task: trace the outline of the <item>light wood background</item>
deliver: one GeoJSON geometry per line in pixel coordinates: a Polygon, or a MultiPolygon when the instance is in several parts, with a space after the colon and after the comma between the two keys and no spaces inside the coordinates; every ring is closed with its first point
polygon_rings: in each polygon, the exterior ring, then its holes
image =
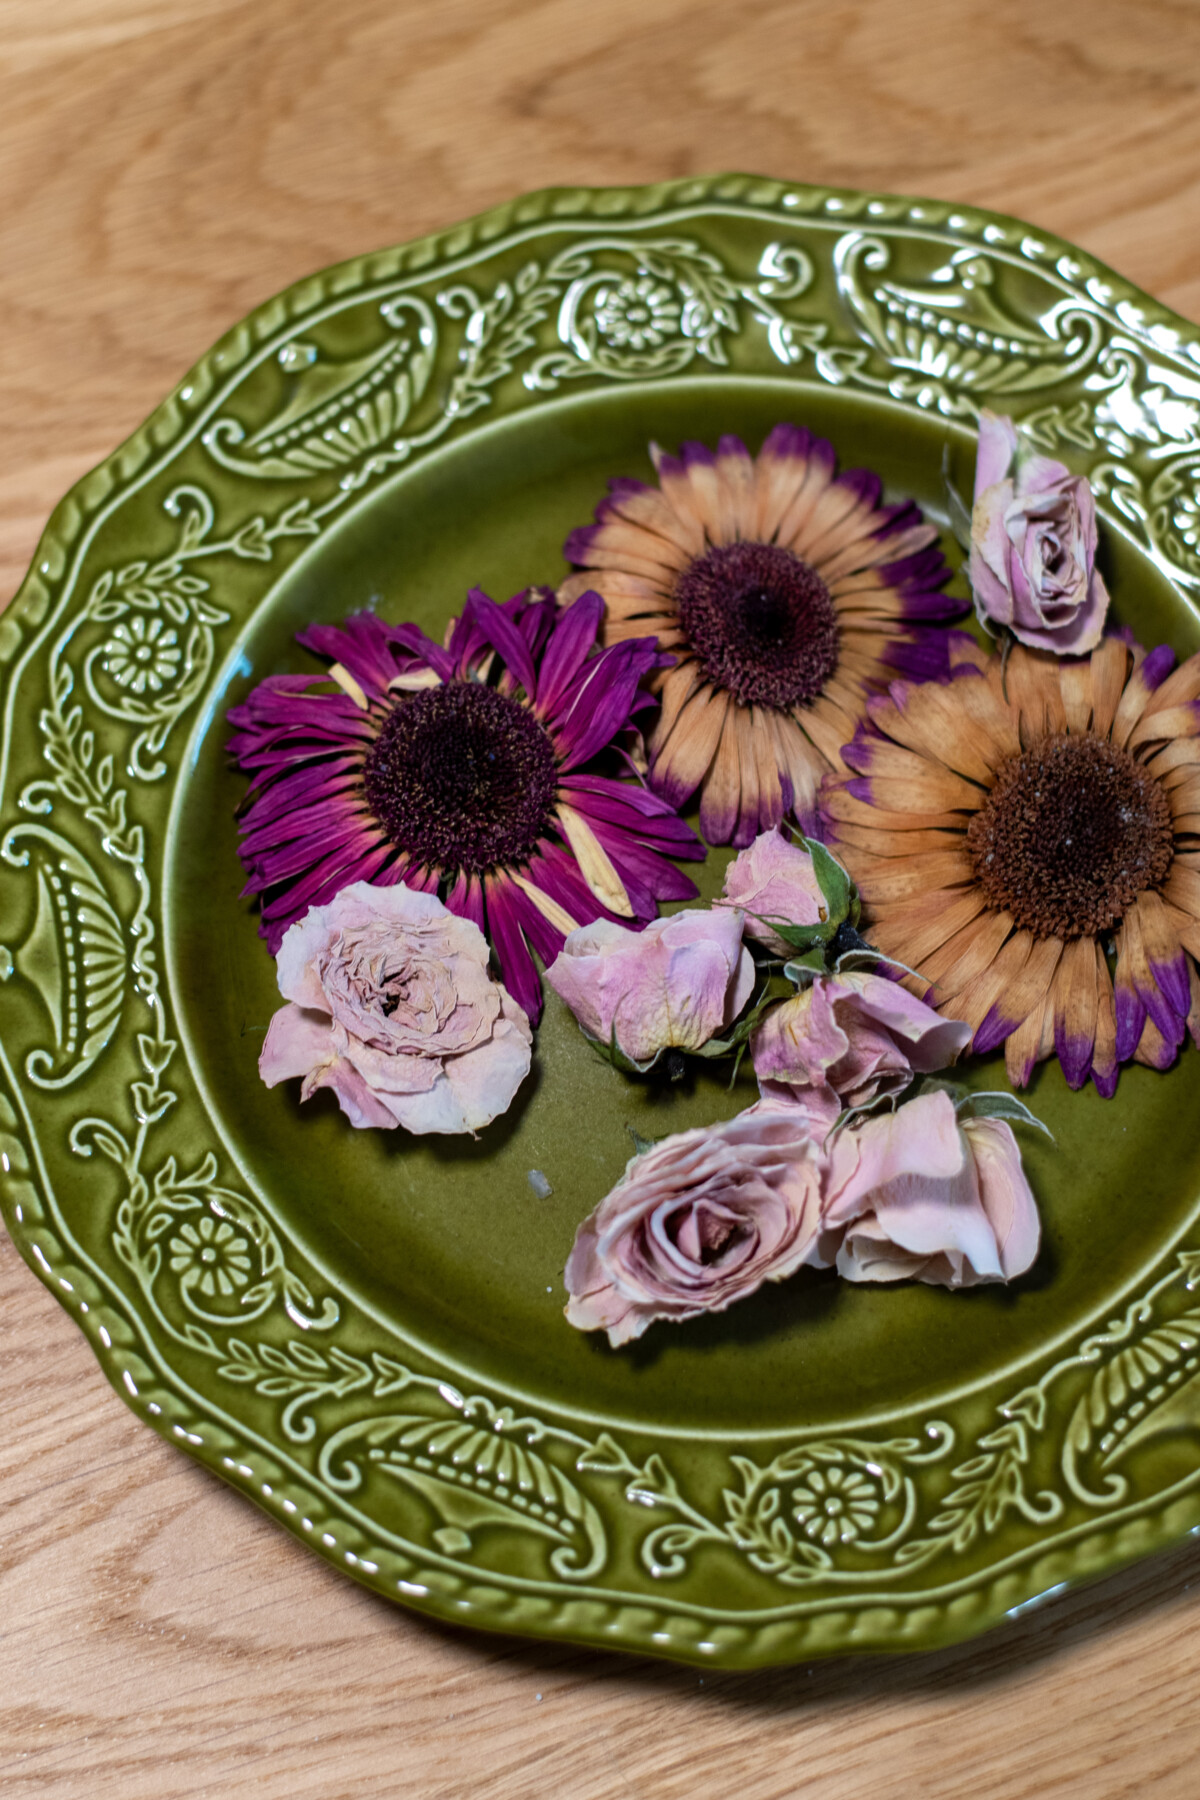
{"type": "MultiPolygon", "coordinates": [[[[943,196],[1009,210],[1077,241],[1186,314],[1200,317],[1200,7],[1195,0],[736,0],[11,0],[0,0],[0,600],[12,594],[59,493],[119,442],[223,329],[276,290],[322,264],[427,231],[535,185],[631,183],[725,168],[943,196]]],[[[1185,1549],[1047,1607],[972,1647],[928,1657],[845,1661],[733,1677],[437,1629],[356,1589],[134,1421],[102,1380],[82,1339],[0,1234],[0,1789],[13,1800],[452,1799],[523,1800],[860,1800],[1194,1798],[1200,1786],[1200,1549],[1185,1549]]]]}

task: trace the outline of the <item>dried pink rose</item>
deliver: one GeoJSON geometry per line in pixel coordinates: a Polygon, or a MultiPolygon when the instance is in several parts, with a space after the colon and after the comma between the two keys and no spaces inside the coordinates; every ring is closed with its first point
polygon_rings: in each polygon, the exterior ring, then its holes
{"type": "Polygon", "coordinates": [[[787,943],[763,920],[779,918],[796,925],[816,924],[829,915],[810,853],[789,841],[777,827],[760,834],[748,848],[742,851],[726,869],[723,897],[715,903],[719,906],[735,906],[745,911],[744,936],[769,947],[777,955],[791,955],[787,943]]]}
{"type": "Polygon", "coordinates": [[[381,887],[357,881],[288,927],[277,957],[277,979],[288,1004],[273,1015],[258,1063],[267,1086],[303,1076],[302,1100],[329,1086],[354,1127],[402,1127],[415,1134],[475,1132],[507,1109],[531,1065],[531,1031],[526,1014],[488,973],[488,946],[477,925],[448,911],[436,897],[398,885],[381,887]]]}
{"type": "Polygon", "coordinates": [[[754,964],[742,942],[742,913],[693,909],[651,922],[639,933],[604,920],[573,930],[546,975],[550,985],[568,1005],[587,1034],[606,1047],[613,1043],[631,1061],[643,1065],[667,1048],[696,1051],[730,1024],[748,1001],[754,984],[754,964]]]}
{"type": "Polygon", "coordinates": [[[806,989],[767,1012],[750,1039],[750,1051],[762,1095],[792,1100],[806,1109],[816,1129],[828,1127],[841,1111],[905,1089],[916,1073],[931,1073],[952,1064],[972,1036],[969,1024],[943,1018],[897,983],[870,972],[855,971],[816,977],[806,989]]]}
{"type": "Polygon", "coordinates": [[[622,1179],[580,1227],[566,1269],[568,1322],[584,1330],[605,1329],[614,1348],[637,1337],[656,1319],[683,1320],[724,1308],[755,1291],[765,1280],[780,1281],[806,1263],[817,1263],[823,1160],[796,1108],[761,1102],[726,1123],[670,1136],[630,1162],[622,1179]]]}
{"type": "Polygon", "coordinates": [[[934,1090],[836,1136],[827,1148],[829,1164],[823,1225],[828,1233],[844,1232],[836,1260],[839,1274],[853,1282],[915,1280],[954,1288],[1011,1279],[1031,1267],[1039,1246],[1040,1220],[1011,1127],[995,1117],[958,1120],[950,1095],[934,1090]]]}
{"type": "Polygon", "coordinates": [[[1072,475],[1063,464],[1022,448],[1011,418],[981,413],[968,572],[980,621],[1009,627],[1024,644],[1066,655],[1090,652],[1100,641],[1109,604],[1107,589],[1094,565],[1097,535],[1094,501],[1088,480],[1072,475]]]}

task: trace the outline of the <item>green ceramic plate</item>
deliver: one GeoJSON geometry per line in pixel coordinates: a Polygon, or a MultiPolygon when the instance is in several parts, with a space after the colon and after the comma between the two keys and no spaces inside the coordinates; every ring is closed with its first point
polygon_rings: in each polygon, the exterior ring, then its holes
{"type": "Polygon", "coordinates": [[[223,758],[224,714],[267,671],[305,666],[293,631],[367,604],[439,632],[472,583],[499,594],[562,574],[561,543],[614,473],[647,474],[646,442],[739,431],[754,446],[778,419],[809,423],[939,515],[943,457],[969,493],[975,416],[982,403],[1019,416],[1041,445],[1089,475],[1103,501],[1105,568],[1119,617],[1186,654],[1200,646],[1200,333],[1077,250],[1011,220],[947,205],[727,177],[629,191],[542,192],[427,240],[353,261],[301,283],[236,326],[138,432],[57,507],[20,596],[0,621],[0,1195],[19,1250],[84,1330],[121,1397],[154,1428],[244,1492],[328,1560],[381,1593],[449,1620],[741,1667],[857,1649],[926,1648],[963,1637],[1200,1526],[1200,1055],[1190,1050],[1168,1076],[1127,1070],[1114,1102],[1068,1093],[1053,1065],[1031,1093],[1058,1146],[1028,1148],[1046,1239],[1034,1272],[1007,1290],[871,1289],[805,1275],[706,1322],[655,1330],[626,1353],[566,1327],[561,1273],[576,1225],[623,1169],[630,1125],[656,1134],[729,1115],[747,1099],[705,1079],[663,1098],[603,1067],[553,1003],[539,1035],[536,1078],[478,1145],[349,1131],[334,1109],[261,1087],[254,1065],[275,996],[273,966],[239,893],[233,810],[242,787],[223,758]]]}

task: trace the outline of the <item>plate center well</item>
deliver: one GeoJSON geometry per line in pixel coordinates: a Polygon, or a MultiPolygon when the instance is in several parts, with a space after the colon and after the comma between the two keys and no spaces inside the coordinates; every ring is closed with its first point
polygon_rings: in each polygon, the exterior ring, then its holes
{"type": "MultiPolygon", "coordinates": [[[[1185,1225],[1200,1193],[1200,1057],[1190,1048],[1168,1076],[1127,1068],[1113,1102],[1067,1092],[1056,1064],[1040,1072],[1027,1099],[1056,1135],[1054,1148],[1025,1133],[1027,1162],[1044,1217],[1044,1246],[1034,1271],[1016,1285],[957,1295],[915,1286],[860,1288],[807,1273],[720,1315],[682,1327],[655,1326],[639,1344],[619,1353],[565,1325],[562,1271],[577,1224],[619,1177],[632,1150],[629,1127],[651,1138],[732,1115],[755,1097],[748,1079],[730,1093],[721,1074],[703,1072],[676,1089],[629,1081],[600,1062],[552,994],[535,1043],[535,1068],[509,1113],[474,1141],[353,1131],[327,1094],[301,1108],[295,1083],[269,1092],[257,1078],[257,1051],[279,997],[254,910],[242,899],[234,814],[246,781],[227,764],[223,713],[267,673],[315,668],[292,634],[370,605],[391,621],[414,619],[437,639],[473,584],[501,599],[530,582],[560,580],[565,532],[588,520],[609,475],[651,476],[645,444],[740,431],[754,451],[771,425],[786,418],[830,435],[843,463],[878,468],[894,498],[910,495],[940,513],[943,445],[951,439],[959,488],[970,491],[970,435],[899,407],[786,382],[727,378],[557,399],[470,433],[358,504],[267,596],[231,656],[224,702],[197,730],[182,768],[167,869],[169,978],[190,1058],[225,1140],[288,1238],[315,1263],[330,1291],[361,1301],[444,1360],[504,1389],[605,1417],[692,1431],[784,1431],[929,1406],[1069,1335],[1124,1288],[1185,1225]],[[536,1169],[554,1190],[540,1198],[528,1177],[536,1169]]],[[[1185,656],[1200,642],[1191,610],[1153,567],[1106,523],[1104,559],[1118,614],[1148,643],[1166,640],[1185,656]]],[[[705,896],[717,891],[728,853],[711,853],[699,876],[705,896]]],[[[1002,1058],[972,1068],[974,1086],[1004,1086],[1002,1058]]]]}

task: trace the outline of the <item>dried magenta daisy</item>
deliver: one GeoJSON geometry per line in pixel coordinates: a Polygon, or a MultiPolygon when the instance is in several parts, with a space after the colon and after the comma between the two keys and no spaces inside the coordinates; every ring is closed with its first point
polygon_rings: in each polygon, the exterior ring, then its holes
{"type": "Polygon", "coordinates": [[[662,799],[605,771],[604,755],[651,699],[641,683],[664,660],[649,637],[595,650],[604,603],[590,592],[561,612],[554,600],[520,594],[501,606],[476,589],[441,647],[413,625],[389,626],[368,612],[302,633],[298,641],[333,664],[328,674],[268,676],[228,718],[237,731],[229,749],[253,779],[242,812],[241,856],[249,877],[245,892],[262,897],[262,933],[275,953],[289,924],[354,882],[395,883],[437,894],[451,911],[473,920],[489,938],[502,981],[533,1020],[540,1015],[542,993],[530,950],[553,962],[568,931],[599,918],[648,921],[661,901],[691,898],[696,886],[666,859],[703,857],[703,845],[662,799]]]}

